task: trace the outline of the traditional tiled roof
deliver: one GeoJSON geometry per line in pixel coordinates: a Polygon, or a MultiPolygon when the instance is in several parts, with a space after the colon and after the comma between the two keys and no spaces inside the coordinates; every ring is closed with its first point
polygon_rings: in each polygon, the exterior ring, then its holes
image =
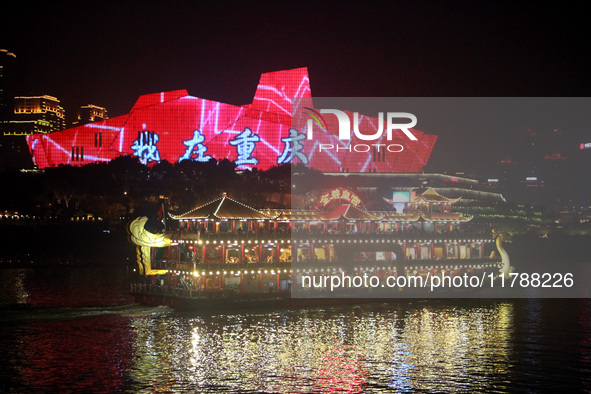
{"type": "Polygon", "coordinates": [[[323,215],[323,219],[332,220],[342,218],[350,220],[377,220],[381,219],[381,217],[376,216],[353,206],[348,204],[344,204],[337,207],[331,212],[323,215]]]}
{"type": "Polygon", "coordinates": [[[413,222],[418,220],[421,216],[419,212],[403,213],[401,214],[394,211],[381,211],[377,212],[372,212],[372,214],[381,215],[383,221],[392,221],[409,222],[413,222]]]}
{"type": "Polygon", "coordinates": [[[278,215],[276,216],[270,216],[256,209],[232,199],[228,197],[224,194],[223,196],[198,207],[181,215],[169,215],[174,219],[179,220],[202,219],[216,219],[220,220],[227,219],[246,219],[259,220],[276,219],[278,215]]]}
{"type": "Polygon", "coordinates": [[[322,218],[318,211],[310,210],[296,210],[286,209],[282,211],[280,218],[280,220],[303,221],[310,220],[321,220],[322,218]]]}
{"type": "Polygon", "coordinates": [[[416,195],[411,202],[416,203],[438,203],[436,202],[445,203],[454,203],[459,202],[460,198],[455,199],[451,199],[443,196],[438,193],[432,188],[429,188],[421,194],[418,194],[418,190],[416,195]]]}

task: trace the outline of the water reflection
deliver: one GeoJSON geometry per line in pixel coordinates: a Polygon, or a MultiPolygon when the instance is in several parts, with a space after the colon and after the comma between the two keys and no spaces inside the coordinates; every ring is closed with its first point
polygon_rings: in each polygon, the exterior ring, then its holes
{"type": "Polygon", "coordinates": [[[0,303],[3,307],[0,317],[0,392],[140,392],[153,391],[176,392],[417,392],[570,392],[591,390],[591,300],[416,300],[342,307],[201,316],[193,314],[180,314],[168,308],[130,305],[125,270],[101,269],[5,270],[0,278],[0,303]]]}
{"type": "MultiPolygon", "coordinates": [[[[581,333],[583,334],[578,345],[580,361],[581,361],[580,373],[586,376],[591,376],[591,318],[590,320],[591,312],[591,300],[589,299],[576,300],[580,309],[577,318],[581,333]]],[[[583,386],[587,392],[591,392],[591,381],[587,380],[583,380],[583,386]]]]}
{"type": "Polygon", "coordinates": [[[129,294],[129,289],[125,267],[108,265],[104,267],[70,267],[64,266],[30,269],[5,269],[0,276],[0,307],[9,307],[20,306],[40,308],[50,307],[65,307],[128,304],[134,300],[129,294]]]}
{"type": "Polygon", "coordinates": [[[26,285],[26,280],[30,271],[31,270],[19,269],[5,269],[0,276],[0,305],[4,304],[11,305],[21,305],[29,303],[29,292],[26,285]]]}
{"type": "Polygon", "coordinates": [[[35,322],[11,332],[4,330],[3,349],[5,359],[3,361],[2,392],[67,392],[71,390],[79,391],[110,392],[120,391],[126,387],[125,373],[130,367],[132,360],[131,346],[133,333],[127,330],[128,320],[120,316],[103,316],[78,320],[62,320],[35,322]],[[15,390],[16,386],[22,390],[15,390]]]}
{"type": "Polygon", "coordinates": [[[178,313],[166,307],[121,306],[102,308],[65,308],[19,311],[19,315],[0,319],[3,334],[0,344],[0,392],[67,392],[71,391],[114,392],[124,391],[203,392],[472,392],[579,391],[591,388],[591,304],[589,300],[433,300],[425,301],[413,300],[386,304],[202,316],[178,313]]]}
{"type": "Polygon", "coordinates": [[[510,345],[514,312],[512,303],[494,303],[490,305],[469,307],[441,306],[423,306],[411,303],[403,305],[383,305],[367,309],[366,307],[307,310],[265,314],[245,314],[211,317],[156,315],[134,320],[134,350],[138,358],[131,372],[131,379],[137,382],[149,380],[155,390],[240,391],[297,392],[305,391],[340,392],[402,391],[411,390],[445,391],[466,389],[486,391],[507,381],[507,367],[510,363],[510,345]]]}

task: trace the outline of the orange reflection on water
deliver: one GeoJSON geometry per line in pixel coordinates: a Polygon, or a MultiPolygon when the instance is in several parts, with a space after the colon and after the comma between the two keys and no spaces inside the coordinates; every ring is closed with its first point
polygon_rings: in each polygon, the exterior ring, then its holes
{"type": "Polygon", "coordinates": [[[412,390],[449,391],[451,387],[461,388],[469,379],[472,389],[487,391],[492,383],[481,377],[504,375],[503,367],[510,364],[509,356],[513,314],[512,304],[502,303],[474,307],[436,306],[398,303],[384,306],[318,309],[252,314],[221,315],[212,317],[180,316],[173,315],[142,318],[134,321],[136,362],[131,371],[133,381],[149,381],[154,390],[192,389],[198,391],[228,391],[245,390],[275,392],[367,392],[380,387],[392,390],[412,390]]]}

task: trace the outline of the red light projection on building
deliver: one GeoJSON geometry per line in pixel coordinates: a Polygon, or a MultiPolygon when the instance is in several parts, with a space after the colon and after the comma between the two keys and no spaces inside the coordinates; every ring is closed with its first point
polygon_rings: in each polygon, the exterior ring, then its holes
{"type": "MultiPolygon", "coordinates": [[[[249,170],[255,167],[263,170],[283,163],[303,163],[309,167],[325,172],[419,172],[426,163],[437,137],[412,129],[419,141],[406,141],[403,152],[355,150],[319,151],[319,144],[338,144],[338,136],[325,132],[316,133],[314,140],[305,140],[306,116],[301,113],[298,99],[310,104],[312,100],[307,67],[262,74],[253,102],[247,105],[239,106],[189,96],[186,90],[181,90],[144,95],[139,98],[129,114],[48,134],[27,136],[27,141],[34,161],[39,168],[68,164],[78,166],[98,162],[106,162],[123,155],[137,156],[146,165],[164,160],[175,163],[185,160],[202,161],[228,159],[236,163],[238,169],[249,170]]],[[[361,117],[360,125],[375,125],[375,118],[361,117]]],[[[351,143],[357,142],[353,136],[351,143]]]]}

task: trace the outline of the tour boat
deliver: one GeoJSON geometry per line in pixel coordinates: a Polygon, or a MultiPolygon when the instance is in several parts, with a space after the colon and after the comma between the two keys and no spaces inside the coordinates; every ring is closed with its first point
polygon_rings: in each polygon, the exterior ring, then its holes
{"type": "Polygon", "coordinates": [[[217,309],[226,307],[249,308],[272,306],[303,306],[317,304],[326,305],[347,302],[348,298],[375,299],[441,295],[445,290],[429,286],[395,286],[384,289],[350,289],[358,292],[332,291],[316,286],[325,277],[373,277],[382,284],[388,279],[399,284],[412,277],[428,284],[434,277],[443,278],[479,277],[488,286],[500,272],[510,272],[509,257],[502,245],[504,238],[497,233],[484,234],[471,231],[468,225],[473,218],[452,210],[452,206],[460,199],[444,197],[433,188],[419,188],[393,196],[396,201],[384,198],[392,209],[376,211],[365,210],[360,196],[350,189],[337,188],[312,192],[314,209],[257,209],[233,199],[225,194],[184,213],[167,215],[168,231],[155,235],[144,228],[148,217],[137,218],[128,225],[129,241],[136,246],[138,271],[146,280],[131,284],[131,291],[137,302],[155,305],[167,305],[179,309],[217,309]]]}

